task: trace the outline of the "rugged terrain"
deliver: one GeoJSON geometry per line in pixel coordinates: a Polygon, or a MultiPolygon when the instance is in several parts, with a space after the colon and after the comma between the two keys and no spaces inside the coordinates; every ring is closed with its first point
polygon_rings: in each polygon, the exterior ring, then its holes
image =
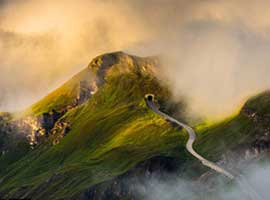
{"type": "MultiPolygon", "coordinates": [[[[144,100],[144,95],[150,93],[155,94],[161,110],[170,114],[175,110],[184,112],[185,102],[170,103],[171,94],[167,87],[159,81],[156,75],[158,67],[158,58],[142,58],[118,52],[97,56],[86,68],[63,85],[24,111],[17,113],[0,113],[0,197],[6,198],[59,199],[140,199],[132,187],[137,184],[143,184],[143,179],[151,177],[163,178],[170,174],[185,174],[194,180],[208,173],[207,169],[203,167],[186,152],[185,145],[188,136],[185,131],[166,121],[149,109],[144,100]]],[[[206,157],[230,168],[230,163],[240,160],[233,153],[241,154],[244,161],[249,162],[267,155],[270,145],[269,127],[270,115],[270,92],[265,92],[247,101],[240,113],[221,122],[209,126],[205,126],[193,124],[199,135],[195,145],[196,150],[206,157]]],[[[176,116],[185,122],[185,116],[179,112],[176,116]]]]}

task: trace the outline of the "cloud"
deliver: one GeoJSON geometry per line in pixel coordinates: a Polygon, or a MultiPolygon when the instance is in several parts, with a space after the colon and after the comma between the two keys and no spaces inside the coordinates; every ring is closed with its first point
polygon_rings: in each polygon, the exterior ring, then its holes
{"type": "Polygon", "coordinates": [[[207,0],[203,1],[197,0],[153,0],[145,1],[119,0],[113,1],[109,0],[97,1],[80,0],[76,1],[66,0],[55,1],[51,0],[28,0],[24,1],[12,0],[0,5],[0,77],[1,82],[0,91],[1,97],[0,110],[6,109],[11,110],[20,108],[33,102],[57,86],[73,74],[83,68],[95,55],[118,50],[122,50],[142,56],[158,54],[163,56],[163,66],[162,77],[170,86],[177,101],[184,95],[189,99],[190,113],[202,115],[211,118],[218,118],[233,112],[241,105],[248,96],[269,88],[270,84],[268,63],[270,63],[268,54],[270,47],[269,29],[270,25],[268,8],[270,4],[267,0],[256,1],[250,0],[207,0]],[[18,105],[18,98],[22,102],[18,105]]]}
{"type": "Polygon", "coordinates": [[[225,200],[229,199],[234,200],[244,200],[248,199],[257,200],[266,199],[270,196],[270,192],[267,186],[270,184],[270,170],[269,166],[263,165],[254,165],[244,170],[244,172],[246,177],[241,181],[237,183],[229,183],[219,177],[216,177],[215,180],[212,180],[214,184],[210,187],[208,182],[200,182],[175,177],[177,176],[172,176],[167,180],[158,180],[154,178],[144,180],[143,184],[139,184],[135,187],[138,195],[142,196],[143,199],[150,200],[175,200],[173,199],[184,200],[188,199],[191,200],[205,200],[214,199],[225,200]]]}
{"type": "Polygon", "coordinates": [[[2,100],[0,103],[0,109],[14,110],[31,103],[47,93],[76,72],[80,70],[87,65],[94,56],[107,52],[124,49],[136,42],[141,40],[146,37],[139,24],[133,16],[126,17],[128,10],[111,2],[89,1],[84,0],[74,1],[61,1],[44,0],[34,1],[30,0],[24,1],[15,1],[6,2],[0,9],[0,75],[1,81],[0,92],[2,100]],[[18,96],[21,103],[18,105],[18,96]],[[132,22],[132,26],[128,25],[132,22]]]}

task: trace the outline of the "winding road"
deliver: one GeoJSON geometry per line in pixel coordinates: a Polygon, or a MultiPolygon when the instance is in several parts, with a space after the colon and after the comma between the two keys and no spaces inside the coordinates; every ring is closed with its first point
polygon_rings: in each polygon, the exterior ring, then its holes
{"type": "Polygon", "coordinates": [[[186,148],[189,153],[190,153],[199,160],[202,164],[231,179],[235,179],[235,176],[231,174],[231,173],[220,167],[214,163],[206,159],[197,153],[193,148],[193,144],[196,138],[196,135],[193,129],[187,125],[183,123],[182,123],[166,114],[160,111],[156,105],[153,100],[154,99],[154,95],[148,94],[150,95],[146,95],[146,102],[149,107],[156,113],[168,120],[172,122],[177,124],[182,127],[188,132],[189,136],[189,138],[186,144],[186,148]]]}
{"type": "Polygon", "coordinates": [[[243,192],[243,193],[248,199],[255,200],[264,200],[264,198],[255,191],[245,178],[244,176],[239,173],[237,177],[232,174],[214,163],[206,159],[197,153],[193,148],[193,144],[196,138],[196,136],[195,132],[192,128],[185,124],[179,121],[160,111],[154,101],[154,95],[152,94],[146,94],[145,99],[147,104],[153,111],[169,121],[177,124],[188,132],[189,136],[189,138],[186,144],[186,148],[189,153],[190,153],[201,162],[204,166],[208,167],[217,172],[227,177],[232,180],[234,180],[239,184],[240,188],[243,192]]]}

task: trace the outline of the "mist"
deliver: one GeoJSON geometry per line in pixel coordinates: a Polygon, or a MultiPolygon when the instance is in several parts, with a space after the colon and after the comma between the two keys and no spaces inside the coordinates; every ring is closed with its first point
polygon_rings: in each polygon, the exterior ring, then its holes
{"type": "Polygon", "coordinates": [[[224,179],[219,176],[212,180],[213,184],[206,182],[203,183],[199,181],[180,178],[176,176],[172,177],[168,180],[160,180],[153,178],[148,179],[144,180],[143,184],[139,184],[134,187],[137,193],[142,199],[149,200],[187,200],[185,199],[194,200],[208,200],[212,199],[225,200],[245,200],[250,199],[254,200],[265,199],[270,196],[270,192],[268,188],[270,181],[270,169],[269,165],[253,165],[240,172],[244,174],[246,180],[251,188],[246,187],[235,182],[229,183],[224,179]],[[249,193],[253,193],[254,191],[259,195],[258,199],[250,196],[249,193]]]}
{"type": "Polygon", "coordinates": [[[203,1],[195,0],[171,0],[167,1],[157,0],[142,1],[120,0],[111,1],[81,0],[76,1],[66,0],[53,1],[49,0],[29,0],[24,1],[12,0],[0,3],[0,110],[14,110],[21,109],[37,100],[62,83],[72,75],[86,66],[94,56],[104,53],[121,50],[141,56],[162,55],[162,69],[159,78],[169,85],[176,101],[185,96],[188,100],[190,113],[210,118],[220,118],[230,114],[239,108],[248,97],[269,88],[270,82],[268,75],[270,71],[269,62],[270,40],[269,36],[270,28],[269,14],[268,10],[270,2],[263,0],[256,1],[248,0],[207,0],[203,1]]]}

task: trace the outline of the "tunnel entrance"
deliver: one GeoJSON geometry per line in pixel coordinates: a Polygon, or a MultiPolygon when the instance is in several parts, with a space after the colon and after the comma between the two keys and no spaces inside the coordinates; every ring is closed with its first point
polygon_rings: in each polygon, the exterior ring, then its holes
{"type": "Polygon", "coordinates": [[[153,96],[150,95],[147,97],[148,101],[153,101],[153,96]]]}
{"type": "Polygon", "coordinates": [[[150,94],[147,94],[146,97],[147,101],[154,101],[154,95],[150,94]]]}

